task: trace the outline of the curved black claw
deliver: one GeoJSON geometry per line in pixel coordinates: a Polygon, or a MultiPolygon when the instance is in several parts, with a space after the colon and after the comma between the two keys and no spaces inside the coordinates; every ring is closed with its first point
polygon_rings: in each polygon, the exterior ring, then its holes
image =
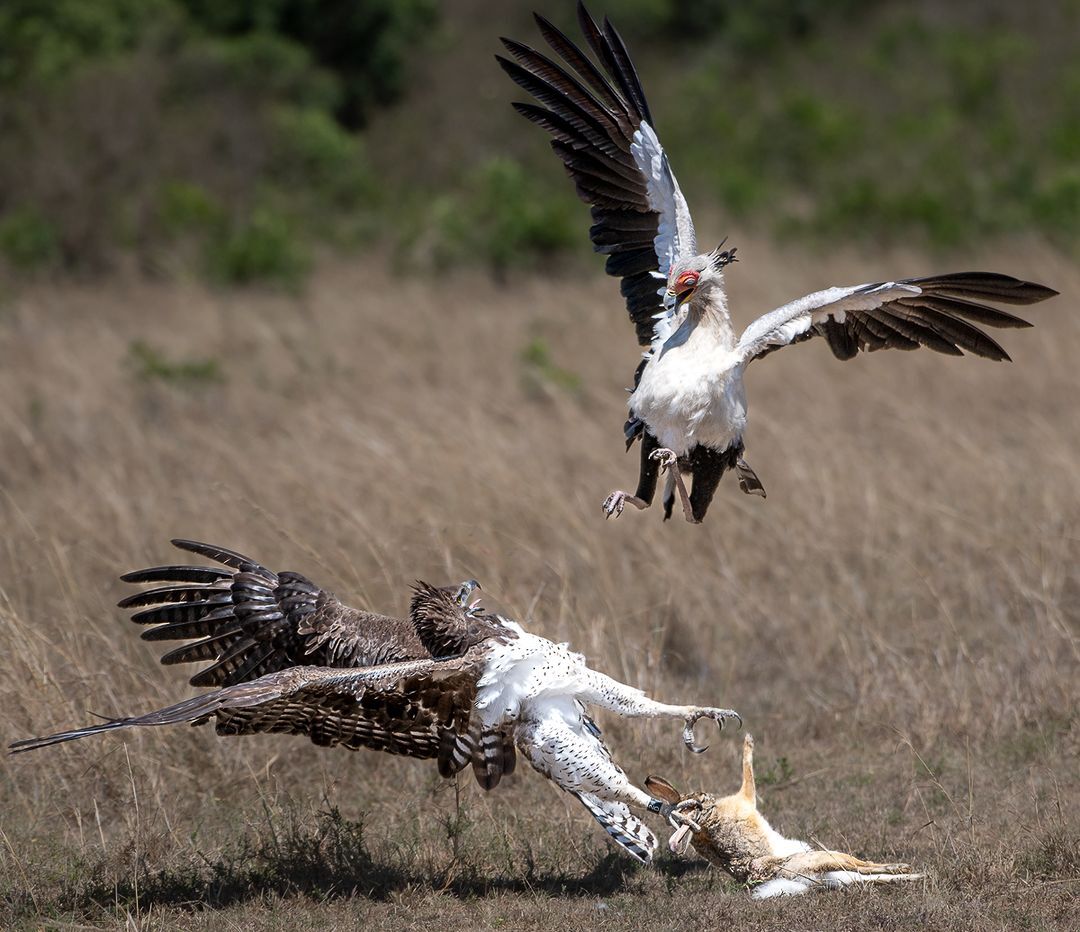
{"type": "Polygon", "coordinates": [[[695,799],[688,799],[667,807],[666,819],[675,830],[685,826],[695,833],[701,832],[701,826],[689,813],[699,814],[701,810],[701,803],[695,799]]]}
{"type": "Polygon", "coordinates": [[[687,718],[682,737],[685,744],[692,752],[698,754],[703,753],[708,749],[708,745],[700,746],[695,743],[693,730],[697,721],[703,718],[709,718],[717,722],[719,730],[723,729],[725,720],[733,718],[737,720],[740,728],[742,727],[742,720],[740,715],[733,710],[723,709],[704,708],[697,710],[687,718]]]}

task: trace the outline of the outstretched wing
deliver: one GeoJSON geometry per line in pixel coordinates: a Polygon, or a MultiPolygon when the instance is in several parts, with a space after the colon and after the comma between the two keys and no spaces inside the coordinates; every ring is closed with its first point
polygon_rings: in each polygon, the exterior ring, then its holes
{"type": "Polygon", "coordinates": [[[371,749],[418,758],[437,758],[440,773],[449,777],[471,762],[483,787],[492,788],[503,774],[513,769],[513,754],[507,762],[503,744],[481,732],[473,716],[477,679],[484,669],[485,649],[478,646],[463,656],[449,660],[408,661],[355,669],[342,669],[308,666],[294,667],[209,692],[144,715],[120,718],[84,728],[17,742],[10,746],[13,752],[27,751],[118,729],[185,723],[200,724],[216,718],[216,733],[223,735],[278,733],[307,735],[316,745],[371,749]]]}
{"type": "Polygon", "coordinates": [[[126,573],[121,579],[134,583],[168,583],[128,596],[118,604],[123,608],[139,608],[131,620],[150,627],[140,635],[146,640],[186,640],[192,642],[165,653],[160,660],[165,664],[208,661],[212,662],[189,679],[194,686],[229,686],[296,665],[355,667],[429,657],[410,622],[346,607],[333,595],[296,572],[275,573],[246,556],[222,547],[176,538],[173,545],[223,565],[214,567],[170,565],[126,573]]]}
{"type": "Polygon", "coordinates": [[[1010,359],[1002,347],[972,322],[997,329],[1031,327],[1029,322],[981,302],[988,301],[1001,304],[1029,305],[1058,294],[1050,288],[997,273],[970,272],[847,287],[837,287],[811,294],[760,317],[746,328],[735,350],[745,363],[761,357],[783,346],[805,341],[815,336],[824,336],[838,359],[850,359],[859,352],[891,348],[910,350],[923,346],[950,355],[972,354],[996,360],[1010,359]]]}
{"type": "Polygon", "coordinates": [[[586,40],[601,66],[597,66],[568,37],[540,15],[534,17],[543,36],[563,64],[517,41],[501,39],[514,61],[497,56],[500,65],[514,81],[543,105],[513,103],[517,111],[552,134],[552,146],[574,181],[580,198],[592,206],[591,238],[596,251],[607,255],[606,272],[622,279],[621,289],[640,344],[649,345],[654,340],[654,327],[667,327],[660,295],[672,263],[696,254],[697,247],[691,215],[656,134],[640,82],[622,39],[606,18],[601,29],[580,2],[577,17],[586,40]]]}

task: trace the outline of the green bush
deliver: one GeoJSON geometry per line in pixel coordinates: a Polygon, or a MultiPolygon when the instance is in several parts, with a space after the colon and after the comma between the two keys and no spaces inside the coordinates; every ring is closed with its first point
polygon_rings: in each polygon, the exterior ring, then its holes
{"type": "Polygon", "coordinates": [[[158,209],[160,218],[167,231],[171,233],[202,232],[211,231],[220,227],[225,221],[225,211],[221,204],[201,185],[183,180],[171,180],[164,183],[161,189],[158,209]]]}
{"type": "Polygon", "coordinates": [[[1080,237],[1080,166],[1065,169],[1047,181],[1035,196],[1033,206],[1034,217],[1038,222],[1056,233],[1063,234],[1073,237],[1080,237]]]}
{"type": "Polygon", "coordinates": [[[303,108],[280,106],[273,111],[271,122],[273,137],[270,169],[276,179],[287,185],[303,185],[318,193],[338,207],[353,207],[366,195],[370,195],[373,186],[367,169],[359,139],[342,128],[328,113],[311,107],[303,108]]]}
{"type": "Polygon", "coordinates": [[[297,287],[309,270],[310,258],[299,238],[296,229],[282,213],[267,207],[258,207],[244,220],[228,227],[208,240],[206,256],[207,268],[212,278],[225,284],[249,284],[262,281],[274,282],[290,287],[297,287]]]}
{"type": "Polygon", "coordinates": [[[442,264],[465,261],[480,261],[497,274],[502,274],[511,268],[533,264],[539,259],[565,250],[582,241],[580,206],[563,192],[553,194],[529,175],[517,161],[498,157],[487,162],[470,176],[460,194],[443,197],[435,203],[433,223],[437,233],[435,252],[436,262],[442,264]]]}
{"type": "Polygon", "coordinates": [[[0,217],[0,253],[16,268],[29,271],[40,268],[57,260],[60,252],[60,243],[56,227],[33,207],[23,207],[0,217]]]}
{"type": "Polygon", "coordinates": [[[0,86],[18,86],[21,82],[56,81],[88,61],[118,55],[135,47],[148,30],[176,11],[171,0],[19,0],[5,0],[0,6],[0,86]]]}
{"type": "MultiPolygon", "coordinates": [[[[356,126],[401,90],[406,62],[414,56],[436,16],[435,0],[10,0],[0,5],[0,206],[28,205],[4,221],[0,245],[10,269],[55,260],[84,269],[107,270],[119,249],[135,249],[143,261],[161,267],[161,243],[183,238],[204,255],[203,270],[222,283],[272,280],[295,286],[309,267],[307,242],[316,238],[353,243],[376,227],[369,207],[377,192],[359,139],[338,121],[339,116],[356,126]]],[[[166,265],[182,265],[190,255],[171,248],[166,265]]]]}
{"type": "Polygon", "coordinates": [[[335,112],[345,125],[355,128],[365,124],[374,108],[395,101],[403,89],[406,64],[436,20],[437,0],[179,0],[195,22],[213,34],[227,37],[273,34],[306,49],[313,61],[335,77],[342,93],[335,112]]]}
{"type": "Polygon", "coordinates": [[[229,38],[212,36],[192,38],[179,50],[172,82],[174,97],[179,100],[212,96],[224,89],[235,95],[242,95],[254,100],[331,110],[340,103],[342,92],[340,82],[332,73],[317,66],[309,50],[289,39],[268,31],[229,38]]]}

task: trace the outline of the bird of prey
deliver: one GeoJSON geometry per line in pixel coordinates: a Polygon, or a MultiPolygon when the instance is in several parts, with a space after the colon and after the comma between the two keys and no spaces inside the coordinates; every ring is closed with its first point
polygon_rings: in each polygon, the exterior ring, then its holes
{"type": "Polygon", "coordinates": [[[695,753],[694,724],[704,717],[722,725],[738,714],[728,709],[662,703],[593,669],[567,646],[532,634],[502,615],[486,612],[471,598],[478,582],[440,588],[417,582],[406,621],[351,609],[298,573],[275,573],[235,551],[193,541],[173,540],[175,546],[215,561],[222,566],[169,565],[133,572],[121,578],[132,583],[166,583],[127,597],[120,606],[140,609],[131,620],[147,626],[143,639],[188,641],[162,657],[163,664],[212,661],[191,678],[191,684],[215,689],[161,709],[10,745],[18,753],[122,728],[214,721],[218,735],[243,735],[267,732],[307,735],[316,745],[374,749],[417,758],[435,758],[441,776],[451,777],[470,765],[481,787],[490,790],[515,768],[517,750],[542,774],[579,799],[622,849],[647,864],[658,846],[656,837],[630,810],[633,805],[681,822],[668,805],[634,785],[612,757],[587,709],[592,705],[628,717],[672,717],[683,721],[683,740],[695,753]]]}
{"type": "Polygon", "coordinates": [[[724,267],[736,260],[735,248],[700,251],[688,206],[658,138],[641,83],[622,39],[606,18],[601,27],[580,3],[577,19],[595,61],[540,14],[534,17],[555,58],[508,38],[501,39],[511,58],[496,56],[505,73],[540,104],[514,102],[514,109],[552,135],[552,146],[575,183],[577,193],[592,209],[591,239],[596,251],[607,255],[606,272],[621,279],[621,291],[641,345],[647,348],[636,372],[625,430],[627,448],[641,439],[639,482],[635,494],[615,490],[602,505],[607,517],[620,515],[626,503],[643,510],[652,503],[661,469],[667,474],[663,499],[665,520],[670,516],[677,491],[685,518],[695,524],[703,520],[723,472],[734,469],[744,492],[765,497],[764,487],[743,457],[747,410],[743,379],[746,366],[776,350],[820,335],[840,360],[884,348],[912,350],[922,346],[950,355],[969,353],[997,360],[1009,359],[1005,350],[979,327],[1020,328],[1029,322],[983,303],[1028,305],[1058,294],[1050,288],[997,273],[970,272],[830,288],[800,298],[755,320],[739,335],[733,327],[724,290],[724,267]],[[683,474],[694,477],[689,495],[683,474]]]}

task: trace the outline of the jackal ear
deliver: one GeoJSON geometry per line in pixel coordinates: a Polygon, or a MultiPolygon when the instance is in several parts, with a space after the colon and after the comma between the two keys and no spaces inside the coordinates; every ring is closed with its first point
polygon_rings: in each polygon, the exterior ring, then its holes
{"type": "Polygon", "coordinates": [[[658,776],[650,775],[645,779],[645,787],[652,795],[665,801],[672,804],[678,803],[682,798],[680,793],[669,782],[658,776]]]}

